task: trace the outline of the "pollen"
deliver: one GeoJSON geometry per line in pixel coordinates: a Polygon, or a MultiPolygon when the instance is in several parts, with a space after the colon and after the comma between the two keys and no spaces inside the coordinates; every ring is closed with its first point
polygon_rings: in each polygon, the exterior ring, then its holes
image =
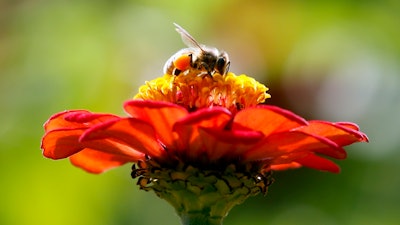
{"type": "Polygon", "coordinates": [[[173,62],[175,67],[180,70],[183,71],[189,68],[190,67],[191,57],[190,55],[189,55],[186,54],[182,55],[173,62]]]}
{"type": "Polygon", "coordinates": [[[267,93],[268,88],[254,79],[245,75],[236,75],[233,73],[228,73],[224,76],[217,73],[210,76],[206,74],[189,73],[176,76],[167,74],[163,76],[147,82],[139,88],[139,93],[133,99],[165,101],[180,105],[186,108],[190,111],[194,111],[201,108],[220,106],[227,108],[234,113],[242,109],[263,103],[266,99],[272,97],[267,93]]]}

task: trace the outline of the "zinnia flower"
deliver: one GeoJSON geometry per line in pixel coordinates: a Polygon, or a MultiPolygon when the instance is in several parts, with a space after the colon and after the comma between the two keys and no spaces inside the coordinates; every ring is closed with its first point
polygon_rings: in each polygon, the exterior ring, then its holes
{"type": "Polygon", "coordinates": [[[43,156],[54,159],[69,158],[72,164],[92,173],[100,173],[126,163],[133,163],[132,177],[138,178],[138,185],[145,190],[151,190],[174,206],[183,224],[219,224],[233,206],[258,193],[266,193],[268,186],[272,183],[271,170],[282,170],[304,166],[314,169],[336,173],[340,171],[339,167],[326,157],[337,159],[346,159],[346,153],[343,147],[352,143],[368,141],[367,136],[361,132],[356,124],[345,122],[307,121],[291,112],[276,106],[262,104],[269,96],[265,86],[244,75],[239,76],[229,73],[223,76],[215,74],[211,77],[192,74],[178,76],[166,75],[144,84],[133,100],[125,102],[124,108],[128,116],[124,117],[109,114],[95,113],[84,110],[74,110],[62,112],[54,115],[45,124],[45,134],[42,140],[43,156]]]}

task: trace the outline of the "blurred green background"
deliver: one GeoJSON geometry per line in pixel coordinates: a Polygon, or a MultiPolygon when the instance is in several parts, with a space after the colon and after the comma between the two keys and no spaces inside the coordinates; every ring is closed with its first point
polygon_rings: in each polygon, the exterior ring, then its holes
{"type": "Polygon", "coordinates": [[[54,161],[41,157],[40,140],[43,133],[42,125],[51,114],[67,109],[88,109],[92,111],[123,114],[122,103],[134,95],[138,87],[146,81],[162,75],[162,67],[169,56],[184,47],[171,22],[179,23],[201,42],[226,50],[231,56],[231,71],[250,75],[269,86],[272,99],[268,102],[290,109],[308,119],[356,122],[369,135],[371,143],[354,145],[347,148],[349,154],[348,159],[340,162],[342,173],[337,175],[304,169],[275,173],[276,180],[266,197],[258,196],[233,209],[224,224],[229,225],[250,224],[254,225],[319,224],[337,225],[372,224],[400,224],[400,218],[400,150],[400,3],[396,1],[213,1],[209,0],[197,1],[127,1],[0,0],[0,183],[1,191],[0,224],[11,225],[39,224],[78,225],[178,224],[178,219],[169,205],[151,193],[140,191],[131,178],[129,165],[98,175],[92,175],[70,165],[68,160],[54,161]]]}

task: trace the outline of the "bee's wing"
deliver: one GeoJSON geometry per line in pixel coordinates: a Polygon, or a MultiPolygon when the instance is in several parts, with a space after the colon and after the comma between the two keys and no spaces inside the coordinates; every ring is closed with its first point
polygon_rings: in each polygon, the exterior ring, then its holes
{"type": "Polygon", "coordinates": [[[184,29],[182,27],[175,23],[172,23],[175,25],[176,29],[176,30],[181,36],[183,43],[189,47],[199,48],[199,49],[203,50],[199,43],[184,29]]]}

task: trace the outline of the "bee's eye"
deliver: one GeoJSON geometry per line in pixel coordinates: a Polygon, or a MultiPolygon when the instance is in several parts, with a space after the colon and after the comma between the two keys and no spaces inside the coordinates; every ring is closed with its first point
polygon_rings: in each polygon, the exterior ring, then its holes
{"type": "Polygon", "coordinates": [[[191,65],[192,55],[190,54],[185,54],[180,56],[173,61],[174,66],[181,71],[187,70],[191,65]]]}
{"type": "Polygon", "coordinates": [[[225,58],[220,57],[219,59],[218,57],[217,64],[218,69],[219,68],[223,68],[224,67],[226,62],[225,58]]]}
{"type": "Polygon", "coordinates": [[[226,58],[222,57],[221,57],[217,59],[216,67],[220,74],[223,75],[227,72],[228,68],[230,63],[228,62],[227,62],[226,58]]]}

